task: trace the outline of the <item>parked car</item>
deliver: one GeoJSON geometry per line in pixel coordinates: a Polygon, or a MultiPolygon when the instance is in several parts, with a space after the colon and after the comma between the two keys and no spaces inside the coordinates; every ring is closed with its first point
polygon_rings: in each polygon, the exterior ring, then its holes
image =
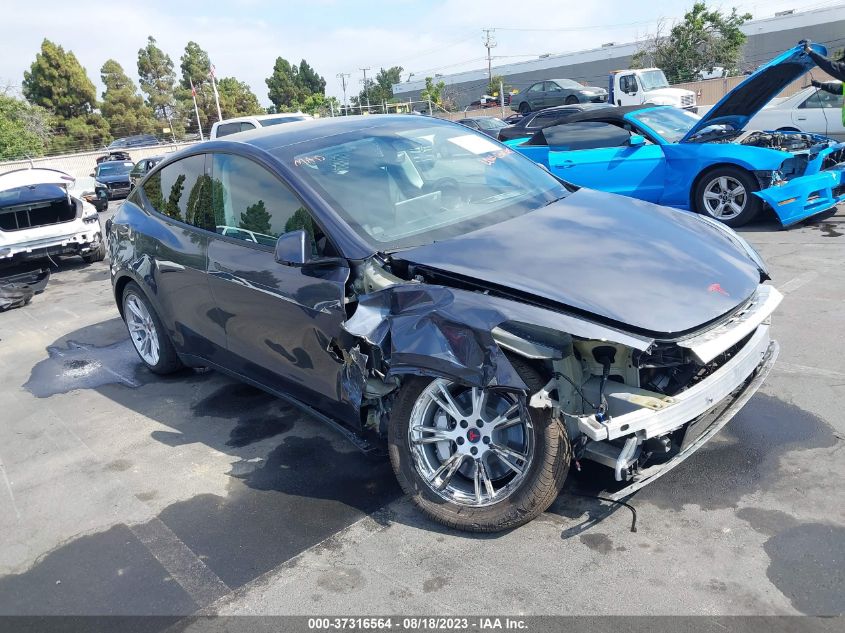
{"type": "Polygon", "coordinates": [[[524,115],[518,112],[512,114],[508,116],[503,119],[508,125],[512,125],[522,119],[524,115]]]}
{"type": "Polygon", "coordinates": [[[320,119],[194,146],[158,164],[121,206],[108,226],[112,279],[116,302],[141,361],[153,372],[166,375],[184,365],[215,368],[289,400],[334,424],[364,449],[384,442],[401,487],[426,514],[450,527],[493,532],[525,523],[547,508],[558,495],[574,459],[608,465],[623,487],[612,494],[623,497],[682,462],[722,427],[760,385],[779,349],[769,336],[769,317],[780,300],[757,253],[729,228],[706,218],[610,194],[568,186],[532,161],[477,132],[448,121],[420,116],[387,115],[320,119]],[[236,227],[276,238],[273,246],[223,233],[220,227],[236,227]]]}
{"type": "Polygon", "coordinates": [[[457,120],[458,123],[470,128],[477,130],[484,134],[493,138],[497,138],[500,130],[508,126],[501,119],[494,117],[480,116],[478,117],[470,117],[457,120]]]}
{"type": "Polygon", "coordinates": [[[159,138],[151,134],[140,134],[116,139],[109,144],[107,148],[111,150],[118,149],[143,147],[152,146],[160,144],[159,138]]]}
{"type": "Polygon", "coordinates": [[[90,176],[106,186],[109,200],[119,197],[124,197],[130,192],[130,174],[135,165],[130,161],[106,161],[97,165],[96,169],[90,176]]]}
{"type": "Polygon", "coordinates": [[[553,79],[534,83],[525,91],[513,96],[511,103],[512,108],[523,114],[553,106],[592,102],[599,103],[607,101],[607,90],[600,87],[586,86],[570,79],[553,79]]]}
{"type": "Polygon", "coordinates": [[[835,95],[813,87],[808,87],[791,96],[769,105],[758,112],[747,125],[751,129],[803,132],[828,136],[840,140],[845,140],[845,128],[842,121],[843,94],[835,95]]]}
{"type": "Polygon", "coordinates": [[[557,106],[526,114],[514,123],[498,130],[498,139],[502,141],[523,138],[529,138],[541,129],[564,121],[575,114],[596,109],[611,107],[611,104],[603,103],[587,103],[564,106],[557,106]]]}
{"type": "Polygon", "coordinates": [[[127,161],[132,160],[128,152],[120,150],[114,150],[116,151],[111,151],[107,154],[100,156],[96,158],[96,163],[99,164],[103,162],[112,161],[127,161]]]}
{"type": "Polygon", "coordinates": [[[153,167],[163,160],[164,156],[160,155],[142,159],[136,163],[130,172],[130,190],[136,186],[153,167]]]}
{"type": "Polygon", "coordinates": [[[702,117],[671,106],[635,106],[611,108],[574,115],[564,124],[543,129],[528,141],[507,141],[509,146],[548,166],[553,173],[577,185],[592,187],[670,206],[697,211],[732,226],[740,226],[753,219],[766,203],[785,227],[833,207],[845,198],[843,171],[838,165],[845,160],[845,144],[818,135],[745,130],[749,121],[767,101],[810,69],[813,63],[799,46],[767,63],[718,102],[702,117]]]}
{"type": "Polygon", "coordinates": [[[87,202],[69,192],[69,188],[73,186],[74,178],[66,173],[52,169],[35,168],[10,171],[0,175],[0,265],[4,266],[59,255],[79,255],[87,263],[103,260],[105,254],[105,247],[96,209],[87,202]]]}
{"type": "Polygon", "coordinates": [[[108,195],[108,190],[105,185],[97,181],[92,177],[81,177],[75,179],[74,184],[68,188],[71,195],[84,201],[90,204],[99,212],[105,211],[108,207],[109,202],[108,195]]]}
{"type": "Polygon", "coordinates": [[[298,112],[296,113],[285,113],[262,115],[238,117],[215,122],[212,127],[210,135],[210,139],[214,139],[236,133],[240,132],[253,130],[259,128],[312,119],[311,115],[298,112]]]}

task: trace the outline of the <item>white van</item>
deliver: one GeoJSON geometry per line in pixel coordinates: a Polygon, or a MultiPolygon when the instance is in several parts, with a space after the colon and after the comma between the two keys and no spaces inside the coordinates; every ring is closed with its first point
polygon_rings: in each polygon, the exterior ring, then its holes
{"type": "Polygon", "coordinates": [[[210,138],[213,139],[240,132],[247,131],[263,127],[311,119],[313,116],[299,112],[295,113],[283,113],[240,117],[222,120],[214,123],[211,129],[210,138]]]}

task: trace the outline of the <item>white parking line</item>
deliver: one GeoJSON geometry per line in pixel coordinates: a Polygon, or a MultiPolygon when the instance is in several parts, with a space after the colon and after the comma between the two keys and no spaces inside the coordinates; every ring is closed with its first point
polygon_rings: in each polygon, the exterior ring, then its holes
{"type": "Polygon", "coordinates": [[[0,460],[0,473],[2,473],[3,480],[4,482],[10,498],[12,506],[16,514],[18,521],[22,518],[19,510],[16,504],[15,499],[10,482],[7,475],[5,467],[1,458],[0,460]]]}
{"type": "Polygon", "coordinates": [[[819,271],[815,270],[810,270],[788,281],[778,288],[783,295],[791,293],[815,279],[819,275],[819,271]]]}

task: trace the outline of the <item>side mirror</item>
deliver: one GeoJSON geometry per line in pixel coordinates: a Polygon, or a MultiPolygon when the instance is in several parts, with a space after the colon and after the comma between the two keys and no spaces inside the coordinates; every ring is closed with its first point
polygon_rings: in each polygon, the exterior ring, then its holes
{"type": "Polygon", "coordinates": [[[89,175],[90,177],[95,178],[96,176],[96,172],[91,172],[89,175]]]}
{"type": "Polygon", "coordinates": [[[642,135],[636,134],[631,134],[629,141],[629,145],[633,147],[636,146],[640,146],[645,144],[646,140],[642,135]]]}
{"type": "Polygon", "coordinates": [[[274,255],[275,261],[281,264],[293,266],[303,266],[311,257],[311,250],[309,246],[308,236],[305,230],[297,230],[282,234],[276,242],[274,255]]]}

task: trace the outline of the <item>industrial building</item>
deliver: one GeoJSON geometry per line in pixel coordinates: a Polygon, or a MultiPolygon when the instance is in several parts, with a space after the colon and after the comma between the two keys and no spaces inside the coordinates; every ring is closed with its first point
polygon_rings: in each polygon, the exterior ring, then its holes
{"type": "MultiPolygon", "coordinates": [[[[845,46],[845,3],[833,6],[805,11],[783,11],[772,17],[749,21],[741,27],[747,38],[743,49],[742,72],[750,71],[805,38],[824,44],[831,50],[839,49],[845,46]]],[[[633,55],[642,47],[642,41],[621,44],[609,43],[595,49],[545,56],[541,58],[493,67],[492,74],[504,76],[508,86],[522,91],[538,80],[556,78],[568,78],[590,85],[606,87],[610,70],[629,68],[633,55]]],[[[452,98],[462,108],[479,99],[486,89],[488,81],[487,68],[437,76],[437,80],[445,83],[452,98]]],[[[425,85],[424,79],[398,83],[393,86],[394,97],[401,100],[418,100],[425,85]]]]}

